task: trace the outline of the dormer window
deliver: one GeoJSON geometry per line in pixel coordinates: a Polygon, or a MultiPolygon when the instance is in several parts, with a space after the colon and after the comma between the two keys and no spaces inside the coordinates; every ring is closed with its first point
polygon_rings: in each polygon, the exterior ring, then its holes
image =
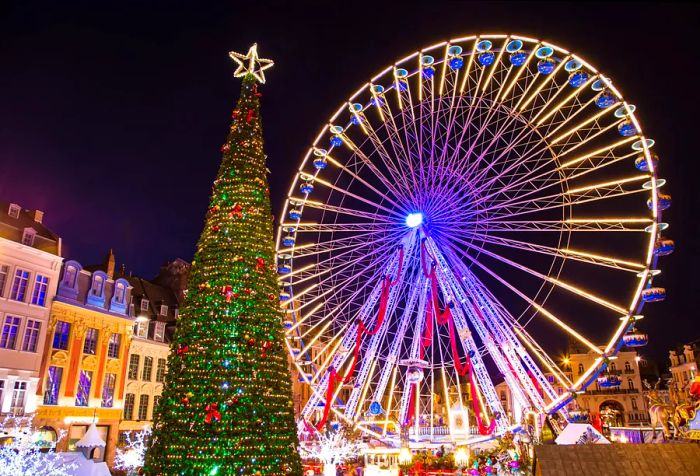
{"type": "Polygon", "coordinates": [[[33,246],[36,234],[35,230],[31,228],[25,228],[23,232],[22,240],[22,244],[26,245],[27,246],[33,246]]]}
{"type": "Polygon", "coordinates": [[[70,265],[68,265],[65,270],[64,274],[63,283],[66,286],[71,288],[75,287],[77,274],[77,267],[70,265]]]}
{"type": "Polygon", "coordinates": [[[95,296],[102,296],[104,289],[104,278],[100,275],[94,275],[92,285],[90,293],[95,296]]]}
{"type": "Polygon", "coordinates": [[[10,204],[9,206],[8,213],[9,217],[17,219],[17,217],[18,219],[20,214],[21,208],[19,205],[15,204],[10,204]]]}
{"type": "Polygon", "coordinates": [[[140,309],[143,311],[148,311],[149,309],[149,300],[142,297],[140,305],[140,309]]]}
{"type": "Polygon", "coordinates": [[[126,288],[124,284],[122,283],[117,283],[115,287],[115,295],[114,293],[115,302],[122,304],[124,303],[126,288]]]}
{"type": "Polygon", "coordinates": [[[160,315],[165,316],[167,316],[168,312],[168,306],[166,305],[161,305],[160,308],[160,315]]]}
{"type": "Polygon", "coordinates": [[[153,338],[155,341],[162,342],[164,341],[165,331],[165,323],[163,322],[156,322],[154,326],[154,334],[153,338]]]}

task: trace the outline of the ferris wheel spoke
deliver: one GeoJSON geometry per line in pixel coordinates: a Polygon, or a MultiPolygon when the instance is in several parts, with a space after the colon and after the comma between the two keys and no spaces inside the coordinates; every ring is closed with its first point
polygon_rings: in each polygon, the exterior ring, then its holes
{"type": "Polygon", "coordinates": [[[627,315],[627,310],[623,307],[619,306],[589,292],[583,290],[571,284],[559,279],[541,273],[529,267],[474,244],[475,243],[464,242],[464,245],[504,263],[514,268],[527,273],[544,281],[548,282],[579,296],[613,311],[623,316],[627,315]]]}
{"type": "Polygon", "coordinates": [[[326,233],[349,232],[388,232],[392,231],[392,227],[371,222],[353,223],[328,223],[306,222],[288,222],[280,224],[283,228],[294,228],[296,233],[326,233]]]}
{"type": "MultiPolygon", "coordinates": [[[[599,78],[599,75],[594,75],[586,81],[586,83],[576,88],[572,91],[545,114],[541,115],[551,104],[554,98],[551,98],[540,110],[535,117],[531,118],[529,122],[534,122],[536,127],[541,127],[548,119],[553,118],[557,112],[561,112],[564,107],[572,101],[573,101],[586,89],[585,87],[599,78]]],[[[585,106],[576,109],[575,114],[585,109],[585,106]]],[[[587,105],[594,103],[594,98],[588,101],[587,105]]],[[[565,116],[565,123],[571,116],[565,116]]],[[[559,91],[563,91],[562,87],[559,91]]]]}
{"type": "Polygon", "coordinates": [[[644,232],[646,227],[654,222],[649,218],[592,218],[574,218],[562,220],[541,220],[537,221],[525,220],[520,221],[512,220],[496,220],[485,223],[477,223],[465,231],[470,232],[559,232],[644,232]]]}
{"type": "MultiPolygon", "coordinates": [[[[626,185],[649,180],[650,175],[639,175],[637,176],[624,178],[617,181],[607,182],[571,189],[561,193],[518,201],[505,201],[492,206],[479,209],[476,214],[487,216],[482,220],[487,221],[495,220],[567,207],[586,204],[601,200],[608,200],[628,195],[648,191],[641,187],[625,187],[626,185]]],[[[544,185],[542,189],[550,187],[550,185],[544,185]]]]}
{"type": "Polygon", "coordinates": [[[309,200],[305,200],[302,198],[290,197],[290,200],[304,204],[304,207],[307,207],[328,212],[340,214],[366,219],[373,220],[378,223],[389,225],[396,222],[389,219],[385,215],[342,206],[335,206],[316,201],[309,200]]]}
{"type": "MultiPolygon", "coordinates": [[[[632,273],[637,273],[646,267],[644,264],[588,252],[566,248],[559,248],[528,242],[498,236],[494,236],[482,233],[475,233],[471,235],[479,241],[495,245],[546,255],[555,258],[561,258],[570,259],[584,263],[597,266],[604,266],[632,273]]],[[[461,244],[465,244],[465,239],[455,238],[454,241],[461,244]]]]}
{"type": "Polygon", "coordinates": [[[514,325],[513,329],[523,343],[529,348],[531,353],[535,355],[542,364],[557,380],[564,389],[571,389],[573,385],[571,381],[567,376],[549,357],[546,353],[526,331],[514,321],[513,324],[514,325]]]}
{"type": "Polygon", "coordinates": [[[529,86],[533,84],[536,76],[530,72],[529,66],[535,56],[536,50],[540,47],[540,43],[537,43],[531,50],[522,66],[520,66],[514,76],[504,89],[503,88],[501,93],[497,100],[504,103],[508,100],[508,96],[523,75],[526,84],[525,89],[525,93],[529,90],[529,86]]]}
{"type": "Polygon", "coordinates": [[[456,248],[456,252],[490,275],[504,286],[531,306],[540,314],[558,326],[567,333],[593,351],[597,354],[604,353],[595,345],[581,334],[567,324],[544,307],[536,302],[525,294],[517,287],[513,285],[505,279],[499,274],[493,271],[488,267],[460,249],[456,248]]]}
{"type": "Polygon", "coordinates": [[[570,58],[571,57],[567,55],[551,73],[543,77],[539,84],[529,96],[523,94],[514,108],[521,113],[525,111],[530,103],[537,98],[540,93],[549,83],[553,82],[555,78],[570,58]]]}
{"type": "Polygon", "coordinates": [[[398,211],[388,208],[372,200],[367,199],[363,196],[356,194],[344,188],[335,185],[331,183],[317,177],[314,180],[314,182],[322,185],[330,189],[340,193],[348,197],[351,197],[368,205],[370,205],[382,210],[383,210],[389,214],[397,217],[402,218],[402,214],[398,211]]]}
{"type": "MultiPolygon", "coordinates": [[[[371,232],[359,233],[349,236],[316,242],[310,242],[302,244],[295,243],[293,246],[283,248],[283,252],[288,253],[292,253],[295,259],[305,258],[334,251],[363,246],[371,246],[376,240],[380,240],[387,236],[392,240],[391,236],[383,232],[371,232]]],[[[397,232],[396,236],[400,236],[397,232]]]]}

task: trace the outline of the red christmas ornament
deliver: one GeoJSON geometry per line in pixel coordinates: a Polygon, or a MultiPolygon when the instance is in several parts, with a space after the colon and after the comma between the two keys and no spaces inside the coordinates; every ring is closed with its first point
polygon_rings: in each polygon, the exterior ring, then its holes
{"type": "Polygon", "coordinates": [[[232,113],[232,117],[233,119],[237,119],[238,115],[239,115],[239,111],[237,110],[233,110],[232,113]]]}
{"type": "Polygon", "coordinates": [[[214,421],[219,422],[221,419],[221,414],[218,408],[217,402],[212,404],[206,404],[205,409],[206,415],[204,420],[206,424],[210,424],[214,421]]]}
{"type": "Polygon", "coordinates": [[[189,346],[187,345],[179,345],[176,352],[178,356],[182,357],[183,355],[189,351],[189,346]]]}
{"type": "Polygon", "coordinates": [[[221,150],[221,152],[225,152],[223,153],[230,151],[230,146],[227,142],[227,144],[222,145],[221,150]]]}
{"type": "Polygon", "coordinates": [[[253,346],[257,343],[256,342],[255,338],[252,338],[252,337],[248,339],[247,344],[252,347],[253,346]]]}
{"type": "Polygon", "coordinates": [[[224,295],[227,303],[230,303],[232,298],[234,295],[231,285],[227,285],[223,286],[221,291],[223,295],[224,295]]]}
{"type": "Polygon", "coordinates": [[[190,402],[189,397],[185,396],[181,399],[181,403],[185,406],[189,406],[190,402]]]}
{"type": "Polygon", "coordinates": [[[254,110],[250,109],[249,109],[247,113],[246,119],[246,123],[250,123],[253,118],[254,114],[254,110]]]}
{"type": "Polygon", "coordinates": [[[275,294],[271,293],[268,295],[268,299],[272,301],[276,300],[277,298],[277,296],[275,294]]]}
{"type": "Polygon", "coordinates": [[[265,266],[265,261],[263,258],[259,257],[257,257],[256,260],[256,269],[257,271],[261,271],[264,270],[265,266]]]}
{"type": "Polygon", "coordinates": [[[243,290],[245,294],[250,295],[254,292],[249,288],[244,288],[243,290]]]}
{"type": "Polygon", "coordinates": [[[218,224],[214,224],[212,227],[212,229],[215,233],[216,232],[220,231],[220,226],[218,224]]]}
{"type": "Polygon", "coordinates": [[[242,216],[242,207],[241,205],[236,203],[232,208],[230,213],[229,216],[232,217],[237,216],[235,217],[241,218],[242,216]]]}
{"type": "Polygon", "coordinates": [[[265,341],[262,346],[262,351],[261,356],[262,358],[266,358],[266,354],[268,350],[272,347],[272,342],[268,341],[265,341]]]}

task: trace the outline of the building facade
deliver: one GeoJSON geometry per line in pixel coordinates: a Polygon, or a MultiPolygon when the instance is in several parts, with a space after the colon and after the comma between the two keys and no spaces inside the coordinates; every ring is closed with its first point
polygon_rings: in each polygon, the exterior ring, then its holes
{"type": "Polygon", "coordinates": [[[104,453],[96,455],[96,459],[107,461],[111,466],[114,456],[126,385],[128,355],[133,333],[134,318],[129,313],[132,287],[125,278],[114,278],[114,259],[110,252],[105,269],[87,270],[75,261],[67,261],[64,265],[56,296],[52,304],[37,392],[38,403],[35,424],[49,427],[55,431],[66,430],[68,437],[60,441],[57,447],[59,451],[74,450],[76,442],[82,438],[91,423],[95,422],[101,437],[106,443],[104,453]]]}
{"type": "Polygon", "coordinates": [[[172,274],[180,275],[181,271],[190,269],[181,267],[184,261],[176,260],[175,265],[169,263],[159,276],[163,278],[164,286],[136,277],[127,277],[132,287],[132,299],[131,312],[135,319],[133,337],[129,351],[127,377],[122,420],[119,426],[120,436],[123,442],[125,433],[132,431],[140,431],[152,423],[153,413],[161,398],[167,365],[170,344],[179,309],[182,281],[175,278],[172,274]]]}
{"type": "MultiPolygon", "coordinates": [[[[644,396],[639,364],[640,358],[636,351],[623,348],[611,362],[606,370],[586,390],[566,407],[570,410],[581,410],[595,420],[605,414],[608,426],[637,426],[649,423],[648,404],[644,396]],[[615,386],[606,386],[608,382],[616,382],[615,386]]],[[[575,381],[600,358],[599,353],[579,351],[570,353],[560,364],[560,368],[569,381],[575,381]]],[[[505,410],[516,422],[521,422],[521,409],[517,408],[508,387],[505,382],[501,382],[496,389],[505,410]]],[[[561,395],[569,391],[553,375],[545,373],[557,394],[561,395]]]]}
{"type": "Polygon", "coordinates": [[[683,394],[686,392],[689,386],[694,380],[698,373],[696,358],[700,356],[700,339],[696,341],[686,344],[669,352],[670,368],[669,368],[672,378],[673,388],[683,394]]]}
{"type": "Polygon", "coordinates": [[[0,202],[0,322],[2,326],[0,337],[0,414],[21,415],[34,412],[36,408],[34,395],[38,386],[41,361],[48,328],[51,302],[56,292],[61,265],[61,240],[43,224],[43,212],[36,210],[24,210],[19,205],[0,202]]]}

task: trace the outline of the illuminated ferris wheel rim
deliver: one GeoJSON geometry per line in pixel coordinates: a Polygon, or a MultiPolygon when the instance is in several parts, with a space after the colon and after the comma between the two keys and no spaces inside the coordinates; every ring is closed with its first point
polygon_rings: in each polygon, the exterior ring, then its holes
{"type": "MultiPolygon", "coordinates": [[[[369,106],[354,102],[370,89],[375,97],[395,91],[398,95],[398,78],[409,79],[417,75],[420,83],[424,58],[441,53],[442,57],[433,63],[436,67],[435,76],[441,76],[440,91],[445,82],[451,48],[461,45],[471,44],[471,51],[462,56],[461,48],[458,54],[461,58],[469,58],[470,66],[479,52],[478,45],[485,41],[496,43],[500,41],[503,45],[492,50],[498,57],[494,64],[498,63],[511,43],[521,41],[519,50],[529,47],[528,61],[540,50],[546,48],[552,50],[548,55],[560,54],[559,67],[569,62],[574,61],[600,83],[600,89],[610,92],[616,99],[615,108],[624,110],[624,117],[632,123],[636,132],[634,145],[646,160],[648,168],[648,181],[643,185],[650,193],[652,218],[646,228],[649,238],[642,270],[638,273],[639,281],[630,303],[613,334],[607,345],[599,352],[600,356],[596,361],[570,388],[572,394],[589,384],[599,371],[599,366],[618,351],[622,336],[641,310],[643,289],[650,283],[650,279],[655,273],[656,257],[654,249],[659,230],[668,226],[660,222],[657,188],[662,185],[656,177],[655,164],[649,150],[653,145],[653,141],[645,137],[634,113],[634,106],[627,103],[614,85],[591,65],[577,55],[550,43],[516,35],[481,35],[460,38],[432,45],[403,58],[380,72],[356,91],[333,115],[327,125],[323,127],[305,156],[292,184],[282,214],[285,219],[294,207],[303,208],[309,198],[308,192],[302,201],[294,193],[302,182],[323,183],[316,181],[322,169],[310,170],[313,161],[322,156],[319,151],[325,152],[329,157],[335,146],[328,151],[324,149],[323,139],[332,136],[334,132],[343,132],[346,128],[361,125],[352,123],[342,126],[336,125],[342,114],[360,106],[358,113],[369,106]]],[[[420,228],[428,218],[419,210],[404,210],[404,224],[410,228],[420,228]]],[[[293,262],[293,253],[282,246],[282,240],[292,224],[283,219],[279,229],[277,241],[278,256],[286,256],[293,262]]],[[[546,407],[548,411],[557,408],[571,396],[565,394],[551,401],[546,407]]],[[[294,339],[288,339],[287,344],[293,355],[294,339]]],[[[517,74],[510,87],[518,81],[521,74],[517,74]]],[[[295,363],[301,372],[305,372],[295,358],[295,363]]],[[[314,394],[324,390],[314,387],[314,394]]],[[[592,84],[592,80],[585,82],[586,87],[592,84]]],[[[334,408],[334,414],[344,416],[334,408]]],[[[381,108],[374,103],[376,110],[381,108]]],[[[420,107],[414,103],[411,107],[420,107]]]]}

